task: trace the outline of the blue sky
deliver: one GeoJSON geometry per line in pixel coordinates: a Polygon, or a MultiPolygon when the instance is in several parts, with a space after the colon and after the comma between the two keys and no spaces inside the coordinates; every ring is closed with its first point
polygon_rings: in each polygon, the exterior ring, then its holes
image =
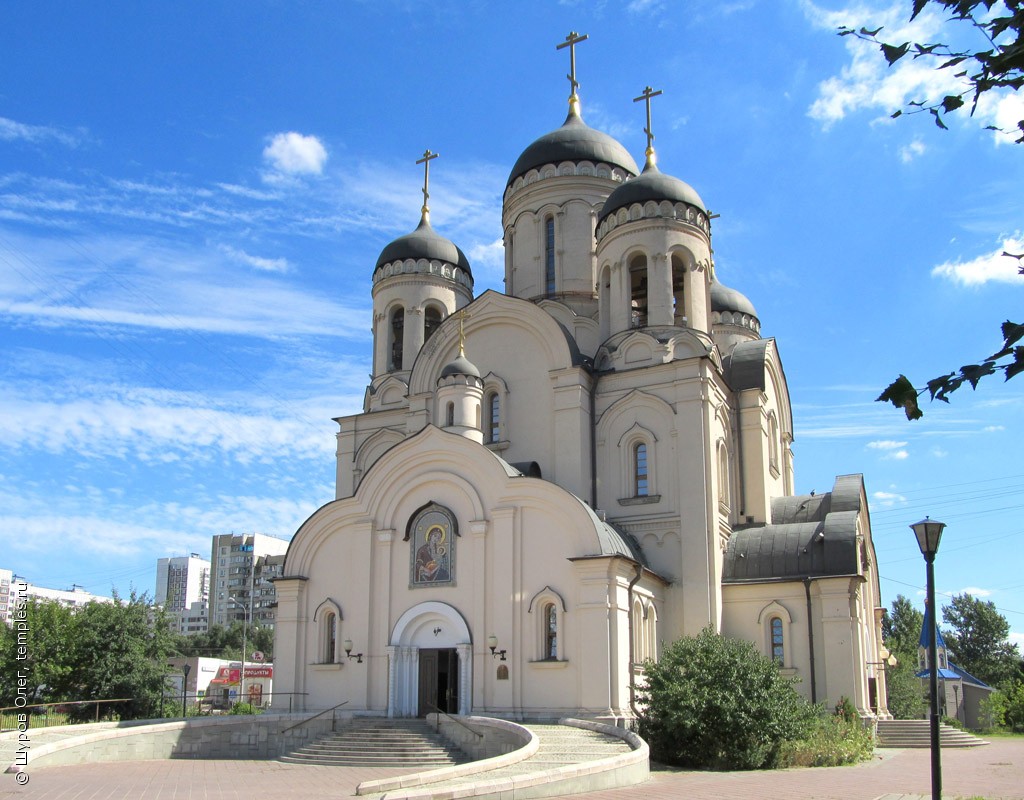
{"type": "Polygon", "coordinates": [[[431,169],[431,221],[469,255],[480,291],[502,287],[500,201],[509,168],[529,142],[562,124],[566,110],[568,57],[554,47],[573,29],[591,36],[576,52],[584,119],[620,140],[642,163],[644,106],[631,102],[648,84],[663,91],[652,110],[660,168],[692,184],[715,213],[714,241],[718,278],[748,295],[760,313],[763,335],[777,337],[794,401],[797,490],[827,491],[838,473],[865,473],[886,603],[902,592],[919,603],[925,568],[907,525],[928,514],[949,524],[936,567],[940,592],[972,591],[995,602],[1024,642],[1024,542],[1021,410],[1024,382],[991,379],[914,423],[872,399],[901,371],[920,382],[998,350],[1000,322],[1020,319],[1024,284],[1001,251],[1024,252],[1024,150],[981,128],[1024,117],[1024,98],[1010,96],[938,130],[926,115],[887,118],[905,100],[945,94],[939,75],[911,61],[889,71],[874,47],[834,33],[838,25],[888,25],[893,37],[933,40],[949,31],[927,14],[907,30],[904,4],[776,1],[661,2],[265,2],[4,3],[0,18],[0,564],[44,586],[153,591],[156,558],[208,551],[212,534],[259,531],[288,538],[311,511],[333,497],[335,417],[359,411],[370,365],[370,274],[381,248],[417,225],[422,171],[414,163],[427,147],[441,154],[431,169]]]}

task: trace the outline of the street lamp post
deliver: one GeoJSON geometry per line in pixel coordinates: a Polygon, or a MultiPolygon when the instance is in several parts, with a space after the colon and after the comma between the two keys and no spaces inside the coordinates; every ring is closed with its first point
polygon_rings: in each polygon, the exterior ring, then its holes
{"type": "Polygon", "coordinates": [[[182,665],[183,677],[182,704],[182,714],[183,718],[187,718],[187,702],[188,680],[191,669],[191,665],[186,662],[182,665]]]}
{"type": "Polygon", "coordinates": [[[244,686],[245,677],[247,641],[247,631],[250,616],[248,608],[233,598],[227,597],[228,601],[241,607],[245,615],[243,618],[243,634],[242,653],[241,668],[239,690],[239,702],[245,702],[244,686]]]}
{"type": "Polygon", "coordinates": [[[927,601],[930,618],[928,626],[928,652],[929,674],[930,720],[932,800],[941,800],[941,773],[939,727],[937,641],[937,619],[935,603],[934,562],[944,525],[944,523],[927,518],[910,526],[914,532],[927,566],[927,601]]]}

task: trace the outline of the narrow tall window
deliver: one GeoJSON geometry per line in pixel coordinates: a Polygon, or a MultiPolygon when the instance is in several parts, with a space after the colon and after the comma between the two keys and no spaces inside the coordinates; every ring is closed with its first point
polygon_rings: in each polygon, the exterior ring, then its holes
{"type": "Polygon", "coordinates": [[[630,322],[631,327],[645,327],[648,323],[648,308],[649,304],[648,291],[647,260],[645,255],[638,255],[632,261],[629,268],[630,290],[630,311],[631,315],[630,322]]]}
{"type": "Polygon", "coordinates": [[[333,612],[326,615],[325,624],[325,641],[323,657],[323,663],[334,663],[336,659],[337,627],[337,617],[333,612]]]}
{"type": "Polygon", "coordinates": [[[393,311],[391,319],[391,370],[401,370],[403,366],[404,311],[404,309],[398,308],[393,311]]]}
{"type": "Polygon", "coordinates": [[[684,283],[686,270],[684,265],[677,255],[673,255],[671,259],[673,296],[673,324],[679,326],[685,326],[687,323],[686,311],[684,303],[684,283]]]}
{"type": "Polygon", "coordinates": [[[500,441],[500,400],[499,396],[496,392],[489,395],[487,401],[488,424],[487,429],[487,442],[492,443],[500,441]]]}
{"type": "Polygon", "coordinates": [[[783,622],[779,617],[773,617],[770,621],[771,643],[771,658],[781,667],[784,663],[784,645],[783,622]]]}
{"type": "Polygon", "coordinates": [[[551,294],[555,292],[556,285],[555,276],[555,223],[553,217],[548,217],[545,222],[545,279],[546,293],[551,294]]]}
{"type": "Polygon", "coordinates": [[[552,603],[545,606],[544,611],[545,628],[544,635],[544,660],[557,660],[558,656],[557,643],[558,634],[557,629],[557,611],[555,605],[552,603]]]}
{"type": "Polygon", "coordinates": [[[454,403],[448,402],[446,410],[446,426],[450,427],[454,426],[454,403]]]}
{"type": "Polygon", "coordinates": [[[436,307],[429,307],[425,310],[424,317],[424,322],[425,326],[424,333],[424,341],[428,341],[436,330],[440,325],[442,320],[441,312],[436,307]]]}
{"type": "Polygon", "coordinates": [[[647,445],[641,442],[634,446],[634,465],[635,489],[634,496],[639,497],[643,497],[648,496],[649,492],[648,473],[647,445]]]}

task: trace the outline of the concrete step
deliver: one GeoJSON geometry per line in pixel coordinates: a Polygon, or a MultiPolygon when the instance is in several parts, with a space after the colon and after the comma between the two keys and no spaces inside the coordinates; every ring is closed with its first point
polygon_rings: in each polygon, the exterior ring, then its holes
{"type": "Polygon", "coordinates": [[[466,762],[470,760],[462,751],[451,745],[423,720],[385,720],[370,718],[358,718],[345,724],[343,728],[282,756],[277,760],[288,763],[317,764],[327,766],[366,766],[403,768],[418,767],[433,768],[466,762]]]}
{"type": "MultiPolygon", "coordinates": [[[[876,726],[878,747],[897,748],[929,748],[931,745],[930,720],[879,720],[876,726]]],[[[967,732],[940,723],[940,735],[939,742],[941,748],[973,747],[989,744],[986,740],[967,732]]]]}

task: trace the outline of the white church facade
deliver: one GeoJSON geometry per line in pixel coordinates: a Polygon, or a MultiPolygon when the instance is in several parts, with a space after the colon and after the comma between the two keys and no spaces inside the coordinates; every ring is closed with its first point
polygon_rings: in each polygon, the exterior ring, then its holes
{"type": "Polygon", "coordinates": [[[336,497],[313,514],[294,535],[277,588],[275,689],[311,712],[346,702],[345,709],[403,718],[440,710],[524,719],[576,715],[619,722],[636,716],[635,693],[646,659],[656,659],[663,644],[709,626],[725,635],[748,639],[795,678],[807,698],[832,705],[847,696],[864,715],[888,716],[880,651],[881,602],[866,497],[860,475],[840,476],[832,492],[794,497],[790,399],[776,341],[760,337],[760,319],[748,298],[716,281],[709,212],[693,187],[658,170],[650,137],[643,171],[620,143],[583,123],[573,70],[569,113],[563,125],[529,145],[511,169],[504,193],[505,292],[474,295],[472,268],[462,251],[431,228],[425,183],[422,217],[417,230],[386,245],[373,268],[373,370],[362,413],[338,419],[336,497]]]}

